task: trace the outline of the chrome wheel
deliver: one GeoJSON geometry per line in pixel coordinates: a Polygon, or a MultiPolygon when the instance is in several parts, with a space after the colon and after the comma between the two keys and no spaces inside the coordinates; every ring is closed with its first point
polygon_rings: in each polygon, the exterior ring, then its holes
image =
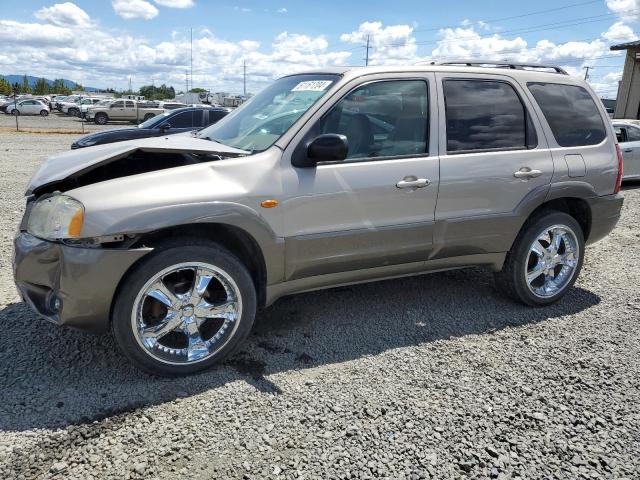
{"type": "Polygon", "coordinates": [[[242,302],[238,287],[229,274],[214,265],[194,262],[174,265],[163,270],[151,278],[142,288],[134,301],[131,318],[132,326],[136,340],[147,354],[164,363],[177,364],[190,364],[200,362],[214,355],[228,343],[238,327],[242,312],[242,302]]]}
{"type": "Polygon", "coordinates": [[[530,247],[525,266],[526,283],[533,294],[541,298],[553,297],[564,289],[571,281],[576,271],[581,253],[579,244],[576,235],[569,227],[561,225],[555,225],[545,229],[539,234],[530,247]]]}

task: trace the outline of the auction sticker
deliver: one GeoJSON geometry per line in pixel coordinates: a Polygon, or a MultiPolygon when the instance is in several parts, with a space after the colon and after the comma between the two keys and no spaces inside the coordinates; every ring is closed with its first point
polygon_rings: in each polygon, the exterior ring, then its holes
{"type": "Polygon", "coordinates": [[[323,91],[334,82],[331,80],[318,80],[316,81],[305,81],[301,82],[294,87],[291,91],[293,92],[300,91],[313,91],[318,92],[323,91]]]}

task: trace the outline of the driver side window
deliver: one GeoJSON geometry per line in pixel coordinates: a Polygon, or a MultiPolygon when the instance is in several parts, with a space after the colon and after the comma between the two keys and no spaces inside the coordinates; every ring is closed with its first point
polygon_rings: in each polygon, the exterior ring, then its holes
{"type": "Polygon", "coordinates": [[[347,161],[369,160],[381,157],[424,155],[428,152],[428,131],[429,109],[427,83],[422,80],[397,80],[372,83],[357,88],[340,100],[319,122],[314,130],[317,135],[332,133],[346,136],[349,144],[347,161]]]}

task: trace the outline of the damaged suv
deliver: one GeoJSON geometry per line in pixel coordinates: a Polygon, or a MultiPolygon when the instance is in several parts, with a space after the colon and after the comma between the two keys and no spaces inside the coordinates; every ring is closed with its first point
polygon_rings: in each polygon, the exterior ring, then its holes
{"type": "Polygon", "coordinates": [[[21,295],[34,311],[54,323],[95,331],[111,331],[123,353],[138,367],[159,375],[180,375],[202,370],[223,359],[249,334],[257,310],[285,295],[332,286],[474,266],[484,266],[495,272],[497,287],[509,296],[530,306],[545,306],[562,298],[576,281],[584,259],[585,245],[602,239],[614,228],[621,211],[622,158],[604,108],[586,83],[557,68],[511,64],[470,64],[331,69],[282,77],[218,123],[197,132],[100,145],[57,155],[47,160],[28,185],[26,212],[15,241],[14,277],[21,295]]]}

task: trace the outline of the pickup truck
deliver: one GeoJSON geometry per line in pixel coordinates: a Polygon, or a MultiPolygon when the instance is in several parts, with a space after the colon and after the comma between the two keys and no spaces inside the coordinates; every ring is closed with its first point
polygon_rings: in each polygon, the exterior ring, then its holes
{"type": "Polygon", "coordinates": [[[86,114],[87,120],[92,120],[97,124],[103,125],[111,121],[130,121],[135,123],[139,123],[145,121],[154,116],[164,112],[163,108],[152,108],[144,105],[133,100],[128,100],[120,99],[105,105],[96,106],[88,110],[86,114]]]}

